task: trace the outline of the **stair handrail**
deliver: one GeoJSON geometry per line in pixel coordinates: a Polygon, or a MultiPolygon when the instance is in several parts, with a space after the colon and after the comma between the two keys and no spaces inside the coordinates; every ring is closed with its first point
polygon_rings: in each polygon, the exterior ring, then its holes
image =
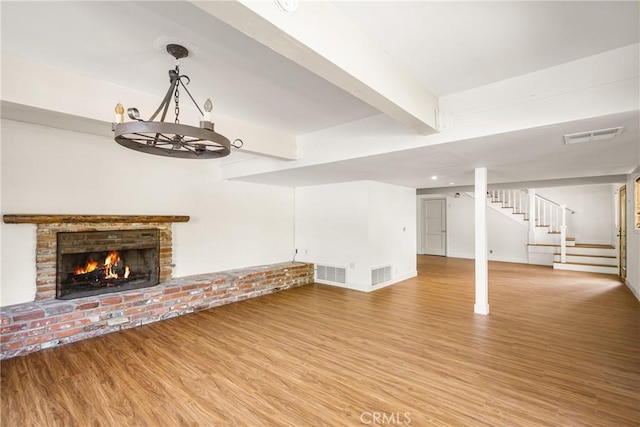
{"type": "MultiPolygon", "coordinates": [[[[556,202],[549,199],[536,193],[536,197],[540,199],[544,200],[549,203],[560,208],[562,208],[567,211],[571,213],[571,214],[575,214],[577,212],[569,208],[565,205],[561,205],[556,202]]],[[[525,190],[525,192],[528,192],[528,190],[525,190]]]]}
{"type": "MultiPolygon", "coordinates": [[[[558,203],[545,197],[538,194],[534,191],[535,197],[544,200],[549,203],[558,207],[565,207],[562,209],[568,210],[571,214],[575,214],[576,212],[565,205],[561,205],[558,203]]],[[[529,193],[529,189],[523,189],[522,191],[526,192],[524,193],[529,193]]]]}
{"type": "Polygon", "coordinates": [[[567,255],[566,249],[567,245],[566,238],[567,240],[567,230],[566,213],[569,212],[574,215],[577,212],[564,205],[558,204],[558,203],[536,193],[535,190],[532,190],[532,198],[535,199],[536,209],[537,215],[535,220],[540,221],[540,212],[541,208],[546,221],[546,212],[545,205],[549,206],[553,206],[557,208],[555,222],[553,217],[553,211],[549,208],[549,225],[551,231],[555,231],[560,233],[560,263],[566,263],[567,255]],[[557,221],[559,224],[555,225],[557,221]]]}

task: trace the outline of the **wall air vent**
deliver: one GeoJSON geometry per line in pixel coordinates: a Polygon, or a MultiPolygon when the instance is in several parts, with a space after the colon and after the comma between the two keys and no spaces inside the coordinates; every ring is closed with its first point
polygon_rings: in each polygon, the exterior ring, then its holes
{"type": "Polygon", "coordinates": [[[610,139],[614,138],[618,136],[623,132],[624,128],[623,125],[619,127],[612,128],[576,133],[564,135],[564,143],[567,144],[583,143],[586,142],[610,139]]]}
{"type": "Polygon", "coordinates": [[[371,270],[371,285],[374,286],[391,280],[391,266],[386,266],[377,268],[371,270]]]}
{"type": "Polygon", "coordinates": [[[340,267],[321,265],[316,265],[316,280],[321,281],[338,283],[342,284],[346,284],[346,267],[340,267]]]}

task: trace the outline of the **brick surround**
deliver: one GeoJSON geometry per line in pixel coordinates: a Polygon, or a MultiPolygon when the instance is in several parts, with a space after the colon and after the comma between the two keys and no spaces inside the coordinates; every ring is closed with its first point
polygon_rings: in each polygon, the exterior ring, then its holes
{"type": "MultiPolygon", "coordinates": [[[[313,264],[287,262],[283,263],[170,279],[153,287],[70,300],[41,299],[33,302],[0,308],[0,340],[1,346],[0,359],[6,359],[146,324],[290,288],[313,283],[313,264]]],[[[53,275],[55,279],[55,261],[53,275]]],[[[48,236],[51,231],[42,235],[48,236]]]]}
{"type": "Polygon", "coordinates": [[[160,282],[167,280],[172,277],[172,224],[164,222],[152,223],[119,222],[101,223],[77,222],[79,223],[38,223],[36,231],[36,300],[43,300],[55,298],[56,286],[56,233],[62,232],[101,231],[147,229],[158,229],[160,237],[160,250],[159,254],[160,272],[160,282]]]}

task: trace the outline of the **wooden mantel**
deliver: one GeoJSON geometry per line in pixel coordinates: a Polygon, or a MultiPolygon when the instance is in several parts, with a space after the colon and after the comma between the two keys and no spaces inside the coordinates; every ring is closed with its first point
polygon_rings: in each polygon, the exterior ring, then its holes
{"type": "Polygon", "coordinates": [[[74,215],[58,214],[54,215],[32,214],[5,214],[2,221],[7,224],[44,224],[67,223],[159,223],[188,222],[191,218],[187,216],[151,215],[74,215]]]}

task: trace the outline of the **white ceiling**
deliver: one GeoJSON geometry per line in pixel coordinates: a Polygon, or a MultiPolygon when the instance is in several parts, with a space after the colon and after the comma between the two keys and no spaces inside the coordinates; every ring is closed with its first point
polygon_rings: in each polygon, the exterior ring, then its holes
{"type": "Polygon", "coordinates": [[[500,183],[567,179],[586,176],[611,176],[627,173],[640,163],[639,119],[637,112],[624,113],[522,131],[506,133],[450,143],[434,145],[304,168],[300,170],[287,170],[245,177],[245,181],[294,186],[304,186],[355,180],[371,180],[417,188],[431,188],[472,185],[474,181],[474,168],[486,166],[490,171],[491,183],[500,183]],[[618,138],[568,145],[564,144],[563,135],[583,131],[592,125],[594,129],[606,129],[622,125],[626,128],[618,138]]]}
{"type": "MultiPolygon", "coordinates": [[[[209,96],[214,103],[214,113],[222,110],[224,115],[297,134],[303,134],[348,122],[379,113],[373,108],[289,60],[284,58],[187,2],[108,1],[38,2],[2,2],[2,51],[95,78],[163,97],[169,85],[167,70],[174,68],[175,60],[163,49],[167,42],[178,42],[190,49],[190,57],[181,60],[181,73],[191,77],[190,91],[204,99],[209,96]]],[[[142,112],[143,117],[151,116],[151,112],[142,112]]]]}
{"type": "Polygon", "coordinates": [[[635,1],[627,2],[603,1],[422,1],[336,1],[335,6],[365,31],[371,39],[384,49],[404,67],[409,70],[427,87],[439,97],[536,71],[639,42],[639,3],[635,1]]]}
{"type": "MultiPolygon", "coordinates": [[[[213,98],[214,112],[300,135],[379,115],[379,111],[186,2],[4,2],[0,3],[2,52],[161,96],[168,87],[167,71],[175,61],[161,49],[167,41],[185,43],[192,55],[181,62],[181,72],[190,76],[192,93],[213,98]]],[[[442,96],[543,69],[640,41],[639,2],[544,1],[522,2],[336,1],[334,5],[400,64],[437,95],[442,96]]],[[[473,183],[472,168],[481,165],[490,166],[493,183],[627,173],[640,163],[640,136],[636,112],[470,140],[242,178],[252,181],[282,185],[304,185],[363,179],[368,179],[420,188],[473,183]],[[572,146],[563,145],[560,138],[566,133],[597,129],[610,126],[626,125],[625,134],[615,140],[572,146]],[[439,181],[430,180],[430,175],[439,175],[439,181]]],[[[239,155],[236,159],[247,160],[251,155],[239,155]]]]}

